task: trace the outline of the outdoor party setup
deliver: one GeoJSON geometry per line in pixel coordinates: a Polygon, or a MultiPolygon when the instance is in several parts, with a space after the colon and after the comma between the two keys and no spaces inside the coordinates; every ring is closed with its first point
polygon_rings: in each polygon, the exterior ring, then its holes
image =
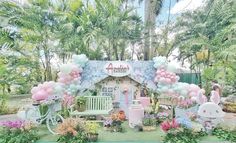
{"type": "MultiPolygon", "coordinates": [[[[176,68],[172,65],[169,65],[166,57],[154,57],[152,61],[91,61],[83,54],[81,55],[73,55],[71,63],[61,65],[57,82],[51,81],[42,83],[35,87],[33,87],[31,91],[34,102],[34,106],[25,111],[25,115],[18,115],[22,118],[41,124],[43,120],[46,120],[47,127],[51,133],[56,134],[55,126],[65,120],[57,111],[60,111],[62,106],[67,108],[71,117],[76,118],[91,116],[101,116],[105,127],[113,127],[114,122],[116,127],[121,124],[119,121],[127,120],[131,128],[139,129],[149,122],[152,116],[167,117],[165,112],[160,112],[160,108],[162,101],[158,97],[164,97],[172,103],[171,107],[175,113],[171,118],[175,118],[177,122],[190,122],[191,118],[190,114],[196,116],[198,122],[202,124],[204,130],[210,133],[221,121],[224,116],[224,113],[219,105],[220,97],[212,94],[211,101],[207,102],[204,89],[194,84],[179,82],[179,77],[176,72],[176,68]],[[38,104],[46,104],[50,105],[49,110],[42,118],[39,114],[38,104]],[[156,93],[160,96],[155,96],[156,93]]],[[[164,130],[168,130],[175,125],[175,119],[170,123],[165,121],[160,125],[164,130]]],[[[112,131],[119,131],[119,128],[112,128],[112,131]]]]}

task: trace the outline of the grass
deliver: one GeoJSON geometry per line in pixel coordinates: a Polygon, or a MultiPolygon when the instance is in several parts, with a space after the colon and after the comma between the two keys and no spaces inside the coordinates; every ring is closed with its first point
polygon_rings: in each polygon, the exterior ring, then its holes
{"type": "MultiPolygon", "coordinates": [[[[101,143],[161,143],[162,140],[165,134],[158,126],[157,129],[155,131],[137,132],[132,129],[128,127],[128,123],[126,121],[123,125],[125,129],[124,133],[105,131],[102,127],[99,131],[99,138],[98,142],[101,143]]],[[[58,137],[57,135],[51,135],[49,131],[47,129],[45,125],[44,125],[39,128],[39,130],[40,140],[36,143],[56,143],[56,141],[58,137]]],[[[201,143],[218,143],[223,142],[223,141],[214,136],[205,136],[207,137],[203,137],[201,143]]]]}

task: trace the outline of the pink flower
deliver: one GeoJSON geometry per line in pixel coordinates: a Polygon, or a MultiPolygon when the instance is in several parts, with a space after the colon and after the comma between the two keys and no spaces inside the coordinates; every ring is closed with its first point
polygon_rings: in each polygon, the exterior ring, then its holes
{"type": "Polygon", "coordinates": [[[176,121],[176,119],[173,119],[171,123],[171,127],[174,128],[178,128],[179,126],[179,125],[176,121]]]}
{"type": "Polygon", "coordinates": [[[161,129],[166,132],[171,128],[171,126],[169,122],[170,121],[163,121],[165,122],[161,123],[161,129]]]}
{"type": "Polygon", "coordinates": [[[5,121],[0,123],[0,126],[2,126],[10,128],[19,128],[23,127],[25,122],[20,120],[15,120],[17,121],[5,121]]]}
{"type": "Polygon", "coordinates": [[[165,122],[161,123],[161,129],[166,132],[170,130],[171,129],[175,129],[179,128],[179,125],[176,121],[176,119],[173,119],[171,122],[167,121],[163,121],[165,122]]]}

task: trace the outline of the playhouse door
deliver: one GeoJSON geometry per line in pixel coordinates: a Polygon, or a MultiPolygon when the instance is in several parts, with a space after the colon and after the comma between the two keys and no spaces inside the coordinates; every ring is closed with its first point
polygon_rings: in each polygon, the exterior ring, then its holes
{"type": "Polygon", "coordinates": [[[133,98],[132,100],[133,94],[133,90],[130,86],[130,88],[125,90],[120,90],[120,97],[119,99],[121,111],[122,109],[125,113],[127,118],[128,118],[128,113],[129,109],[128,111],[130,104],[131,106],[132,102],[133,98]]]}

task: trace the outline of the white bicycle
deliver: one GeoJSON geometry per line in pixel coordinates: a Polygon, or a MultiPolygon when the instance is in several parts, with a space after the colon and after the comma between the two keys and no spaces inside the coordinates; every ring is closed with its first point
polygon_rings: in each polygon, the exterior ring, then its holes
{"type": "Polygon", "coordinates": [[[46,121],[46,125],[49,131],[53,134],[58,134],[55,129],[58,124],[63,122],[64,118],[57,112],[61,110],[61,101],[59,100],[53,100],[51,101],[46,103],[42,103],[48,106],[48,108],[47,112],[43,115],[41,115],[40,110],[40,105],[42,104],[34,104],[30,107],[26,109],[25,114],[26,121],[27,120],[37,124],[41,124],[45,121],[46,121]]]}

